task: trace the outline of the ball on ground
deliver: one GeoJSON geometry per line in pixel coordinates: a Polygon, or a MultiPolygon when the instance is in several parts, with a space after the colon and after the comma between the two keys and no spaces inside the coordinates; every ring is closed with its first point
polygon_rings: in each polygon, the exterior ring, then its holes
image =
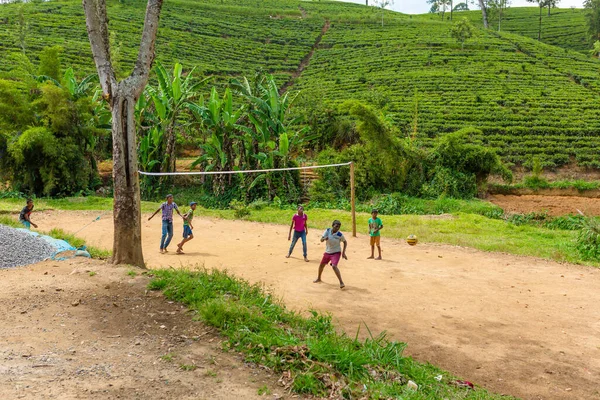
{"type": "Polygon", "coordinates": [[[418,240],[416,236],[412,234],[407,237],[406,241],[409,245],[413,246],[417,244],[418,240]]]}

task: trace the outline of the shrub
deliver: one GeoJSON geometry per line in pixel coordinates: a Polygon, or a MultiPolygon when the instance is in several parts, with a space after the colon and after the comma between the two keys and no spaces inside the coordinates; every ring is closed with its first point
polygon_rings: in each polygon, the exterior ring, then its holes
{"type": "Polygon", "coordinates": [[[582,221],[582,225],[577,240],[577,248],[584,260],[600,260],[600,222],[595,218],[586,218],[582,221]]]}
{"type": "Polygon", "coordinates": [[[229,204],[230,208],[234,210],[234,216],[237,218],[242,218],[246,217],[250,215],[250,210],[249,208],[244,202],[236,200],[232,200],[229,204]]]}

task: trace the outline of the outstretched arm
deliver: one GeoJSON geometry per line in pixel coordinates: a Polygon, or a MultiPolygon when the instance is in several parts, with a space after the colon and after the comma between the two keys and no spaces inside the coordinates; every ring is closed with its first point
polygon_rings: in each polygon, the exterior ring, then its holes
{"type": "Polygon", "coordinates": [[[160,210],[161,212],[161,208],[157,209],[148,219],[149,222],[160,210]]]}

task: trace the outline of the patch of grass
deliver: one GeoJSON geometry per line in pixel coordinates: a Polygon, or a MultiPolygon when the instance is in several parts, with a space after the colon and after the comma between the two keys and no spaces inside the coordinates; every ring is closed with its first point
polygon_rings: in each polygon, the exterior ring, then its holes
{"type": "MultiPolygon", "coordinates": [[[[261,364],[277,373],[286,374],[291,378],[288,388],[297,393],[303,393],[315,396],[337,398],[361,398],[380,399],[384,398],[425,399],[457,398],[464,399],[502,399],[507,397],[489,393],[479,388],[475,391],[465,391],[448,384],[454,378],[447,373],[427,364],[421,364],[403,355],[406,344],[389,340],[384,332],[374,336],[369,330],[366,339],[359,339],[360,331],[353,338],[339,332],[333,324],[331,316],[312,311],[307,318],[288,309],[260,287],[217,270],[209,271],[205,270],[193,271],[161,269],[154,272],[154,277],[148,287],[153,290],[161,290],[168,299],[181,302],[196,312],[204,322],[219,329],[226,339],[223,343],[225,347],[244,354],[246,361],[261,364]],[[405,386],[409,379],[420,385],[418,391],[411,391],[405,386]],[[445,378],[440,382],[434,378],[439,375],[445,378]]],[[[206,370],[205,375],[216,376],[213,370],[206,370]]]]}
{"type": "Polygon", "coordinates": [[[19,221],[14,218],[10,217],[6,215],[0,215],[0,224],[16,228],[21,228],[24,226],[18,222],[19,221]]]}
{"type": "Polygon", "coordinates": [[[137,276],[137,272],[135,270],[131,269],[127,271],[127,275],[131,277],[132,277],[132,278],[137,276]]]}
{"type": "Polygon", "coordinates": [[[186,371],[193,371],[197,369],[197,367],[196,365],[182,364],[181,363],[180,368],[181,370],[186,371]]]}
{"type": "Polygon", "coordinates": [[[272,392],[271,391],[268,386],[264,385],[260,387],[257,392],[259,396],[268,395],[266,396],[271,395],[272,392]]]}
{"type": "Polygon", "coordinates": [[[209,369],[205,371],[205,375],[211,377],[216,377],[218,373],[213,370],[209,369]]]}
{"type": "MultiPolygon", "coordinates": [[[[88,197],[72,197],[56,199],[48,198],[38,198],[33,200],[35,206],[33,216],[34,218],[36,212],[57,209],[75,211],[86,210],[109,211],[113,209],[113,199],[106,197],[86,196],[88,197]]],[[[0,198],[0,213],[17,213],[22,209],[25,204],[24,200],[19,198],[0,198]]],[[[141,201],[142,212],[146,213],[155,211],[160,206],[160,202],[155,202],[141,201]]]]}
{"type": "Polygon", "coordinates": [[[167,354],[160,356],[161,360],[168,362],[172,362],[175,356],[175,354],[171,353],[167,353],[167,354]]]}
{"type": "Polygon", "coordinates": [[[90,277],[92,277],[96,275],[97,273],[94,271],[90,271],[89,274],[90,277]]]}

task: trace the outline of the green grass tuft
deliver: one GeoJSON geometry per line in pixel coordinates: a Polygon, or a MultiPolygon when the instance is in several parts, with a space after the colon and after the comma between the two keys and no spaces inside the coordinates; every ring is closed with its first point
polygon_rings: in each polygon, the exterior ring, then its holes
{"type": "Polygon", "coordinates": [[[499,399],[508,397],[491,394],[482,389],[466,392],[448,384],[453,377],[433,366],[419,363],[403,355],[406,344],[390,340],[383,332],[376,337],[369,330],[366,339],[359,339],[359,333],[353,338],[337,331],[331,320],[331,316],[312,311],[305,317],[289,310],[260,287],[217,270],[209,271],[205,270],[193,271],[164,269],[155,271],[148,288],[162,291],[167,298],[184,303],[197,312],[202,321],[219,329],[226,339],[224,347],[244,354],[247,361],[264,365],[277,373],[288,373],[292,380],[289,387],[293,392],[322,397],[366,398],[379,399],[387,398],[420,399],[432,398],[499,399]],[[409,379],[419,383],[419,390],[413,393],[405,387],[409,379]],[[440,382],[434,378],[439,375],[445,378],[440,382]]]}

